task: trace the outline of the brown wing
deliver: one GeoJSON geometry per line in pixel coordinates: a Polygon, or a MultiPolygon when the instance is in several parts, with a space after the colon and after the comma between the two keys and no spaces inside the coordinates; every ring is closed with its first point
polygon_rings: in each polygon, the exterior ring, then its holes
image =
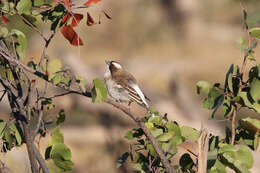
{"type": "MultiPolygon", "coordinates": [[[[132,84],[137,84],[137,82],[133,75],[129,73],[126,71],[120,71],[120,73],[117,73],[113,74],[113,80],[119,85],[120,85],[128,91],[130,99],[134,101],[143,106],[145,106],[145,105],[138,93],[135,90],[135,89],[130,86],[132,84]],[[129,83],[130,85],[128,85],[129,83]]],[[[147,98],[146,95],[145,97],[147,98]]]]}

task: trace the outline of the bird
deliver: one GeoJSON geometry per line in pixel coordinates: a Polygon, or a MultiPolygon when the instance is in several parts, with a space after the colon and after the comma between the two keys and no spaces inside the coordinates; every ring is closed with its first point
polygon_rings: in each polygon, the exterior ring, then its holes
{"type": "MultiPolygon", "coordinates": [[[[104,79],[108,92],[108,94],[118,102],[124,102],[128,103],[129,107],[132,102],[135,102],[146,109],[149,113],[151,113],[149,103],[148,105],[147,100],[150,101],[150,99],[144,94],[140,88],[137,83],[137,81],[133,75],[124,69],[120,63],[115,61],[110,61],[106,60],[106,70],[104,75],[104,79]]],[[[154,116],[154,114],[151,115],[154,116]]]]}

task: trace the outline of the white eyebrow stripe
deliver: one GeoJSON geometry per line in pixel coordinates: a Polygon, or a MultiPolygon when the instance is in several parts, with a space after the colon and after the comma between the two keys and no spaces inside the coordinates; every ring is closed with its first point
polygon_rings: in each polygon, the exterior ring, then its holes
{"type": "Polygon", "coordinates": [[[119,63],[113,62],[112,63],[116,68],[121,69],[122,67],[119,63]]]}
{"type": "Polygon", "coordinates": [[[142,100],[144,104],[145,104],[147,108],[149,107],[147,103],[144,95],[141,90],[138,86],[139,85],[133,84],[130,86],[135,90],[142,100]]]}

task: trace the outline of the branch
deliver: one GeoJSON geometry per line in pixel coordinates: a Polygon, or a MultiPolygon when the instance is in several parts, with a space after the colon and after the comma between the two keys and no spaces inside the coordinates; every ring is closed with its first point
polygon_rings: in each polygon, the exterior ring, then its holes
{"type": "Polygon", "coordinates": [[[47,41],[47,39],[39,29],[33,24],[29,21],[22,15],[18,15],[28,26],[29,24],[29,28],[30,27],[37,32],[38,32],[41,37],[46,41],[47,41]]]}
{"type": "Polygon", "coordinates": [[[232,133],[230,144],[234,145],[236,132],[235,131],[236,127],[236,123],[237,111],[237,105],[235,105],[234,112],[233,111],[232,122],[231,127],[232,131],[231,129],[232,133]]]}
{"type": "Polygon", "coordinates": [[[109,104],[120,110],[129,116],[132,120],[136,122],[138,126],[142,129],[146,136],[150,141],[153,146],[155,151],[160,158],[162,162],[166,169],[166,172],[169,173],[173,173],[173,170],[169,162],[160,148],[158,143],[157,141],[149,130],[144,123],[145,122],[142,122],[138,116],[132,112],[126,107],[116,102],[109,98],[105,101],[108,105],[109,104]]]}
{"type": "Polygon", "coordinates": [[[206,173],[207,171],[207,163],[209,143],[209,135],[207,131],[205,130],[207,129],[203,129],[201,132],[200,136],[198,140],[198,173],[206,173]]]}
{"type": "Polygon", "coordinates": [[[43,173],[50,173],[45,161],[42,157],[39,151],[35,145],[34,142],[32,145],[34,152],[36,156],[36,158],[39,164],[43,171],[43,173]]]}
{"type": "Polygon", "coordinates": [[[0,163],[0,173],[11,173],[10,169],[7,167],[5,165],[1,160],[0,163]]]}
{"type": "Polygon", "coordinates": [[[39,173],[38,165],[36,161],[36,157],[35,154],[36,154],[33,147],[34,144],[33,143],[32,137],[30,131],[29,124],[25,123],[27,122],[22,122],[23,127],[24,131],[24,133],[26,144],[27,149],[28,153],[31,166],[32,173],[39,173]]]}
{"type": "MultiPolygon", "coordinates": [[[[144,132],[147,138],[149,139],[155,150],[155,151],[160,158],[168,173],[173,173],[173,170],[169,162],[160,148],[157,141],[153,136],[149,130],[145,125],[138,117],[137,115],[136,115],[132,112],[126,107],[116,102],[109,98],[105,101],[108,105],[109,104],[120,110],[129,116],[132,120],[136,122],[136,123],[144,132]]],[[[41,72],[40,72],[29,67],[25,65],[19,61],[7,55],[0,49],[0,54],[7,60],[16,65],[33,74],[48,82],[53,85],[55,85],[50,81],[48,80],[48,76],[47,76],[41,72]]],[[[73,90],[70,88],[66,88],[62,85],[57,84],[56,86],[70,92],[80,95],[90,98],[91,98],[91,92],[89,91],[83,92],[79,90],[73,90]]],[[[90,88],[92,87],[88,87],[86,88],[90,88]]]]}

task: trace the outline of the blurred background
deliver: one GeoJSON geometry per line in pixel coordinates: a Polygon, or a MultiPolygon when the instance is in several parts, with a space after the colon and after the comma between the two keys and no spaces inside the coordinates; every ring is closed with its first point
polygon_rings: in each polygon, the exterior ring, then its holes
{"type": "MultiPolygon", "coordinates": [[[[92,7],[81,11],[85,16],[88,11],[97,22],[103,10],[111,16],[112,20],[101,16],[101,24],[88,27],[84,18],[77,30],[85,45],[79,48],[74,47],[58,32],[46,53],[52,58],[57,58],[61,59],[65,67],[69,68],[78,75],[82,76],[90,83],[94,77],[102,78],[105,70],[105,60],[117,60],[130,72],[136,77],[142,89],[151,99],[150,104],[163,114],[167,113],[169,119],[176,121],[181,125],[188,125],[198,129],[204,127],[216,135],[223,135],[226,121],[218,121],[224,118],[220,110],[217,120],[209,120],[210,112],[201,108],[202,97],[196,95],[196,81],[205,80],[212,83],[224,81],[225,74],[231,63],[240,65],[242,61],[242,54],[236,43],[237,37],[245,37],[242,26],[240,1],[234,0],[222,0],[214,1],[202,0],[198,1],[190,0],[159,0],[155,1],[141,0],[130,0],[123,3],[110,0],[104,0],[92,7]]],[[[56,109],[44,118],[55,116],[60,108],[64,108],[67,116],[67,121],[62,128],[65,138],[65,143],[72,149],[72,159],[76,165],[72,173],[98,173],[102,172],[113,173],[133,172],[129,163],[117,170],[116,161],[128,148],[128,141],[124,139],[125,132],[136,125],[124,114],[110,106],[103,103],[99,104],[92,104],[91,100],[73,95],[55,99],[56,109]]],[[[29,165],[23,157],[28,157],[22,146],[5,155],[1,155],[1,159],[15,172],[29,172],[29,165]]],[[[39,36],[26,27],[25,32],[30,38],[27,51],[28,59],[40,57],[43,46],[43,42],[39,36]]],[[[260,2],[256,0],[246,1],[249,15],[260,12],[260,2]]],[[[8,116],[10,111],[5,103],[0,103],[0,116],[8,116]]],[[[40,146],[43,152],[48,140],[48,134],[46,139],[42,139],[40,146]]],[[[43,25],[44,34],[48,34],[48,25],[43,25]]],[[[54,87],[53,92],[63,92],[54,87]]],[[[133,109],[139,111],[138,106],[134,105],[133,109]]],[[[24,25],[16,23],[17,27],[24,27],[24,25]]],[[[257,164],[252,170],[258,171],[257,164]]],[[[248,113],[242,111],[241,116],[248,113]]],[[[256,51],[256,60],[258,54],[256,51]]]]}

